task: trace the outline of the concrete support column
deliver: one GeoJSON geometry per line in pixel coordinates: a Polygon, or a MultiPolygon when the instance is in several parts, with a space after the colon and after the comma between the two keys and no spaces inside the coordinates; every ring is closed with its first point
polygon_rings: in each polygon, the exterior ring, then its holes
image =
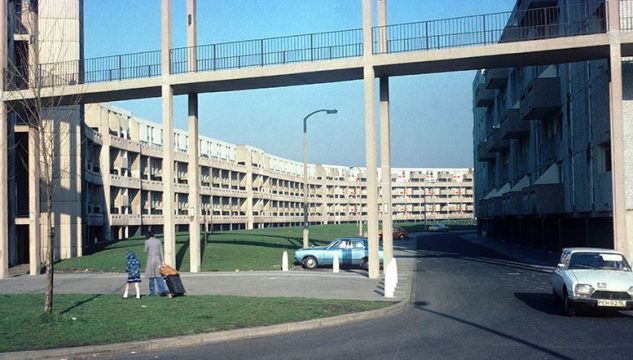
{"type": "MultiPolygon", "coordinates": [[[[200,176],[199,153],[198,108],[198,94],[189,94],[188,97],[189,131],[188,158],[189,208],[190,272],[199,272],[201,261],[200,226],[200,176]]],[[[197,55],[196,48],[197,44],[196,9],[196,0],[187,0],[187,45],[190,49],[188,66],[190,71],[197,71],[197,55]]]]}
{"type": "MultiPolygon", "coordinates": [[[[381,170],[382,174],[381,183],[383,215],[382,220],[382,228],[384,259],[384,267],[386,268],[393,257],[393,236],[392,213],[392,195],[391,176],[390,153],[390,128],[389,105],[389,77],[380,77],[380,133],[381,155],[381,170]]],[[[387,24],[386,16],[387,0],[378,0],[378,27],[385,27],[387,24]]],[[[380,52],[383,53],[387,51],[387,34],[384,28],[379,34],[379,44],[380,52]]]]}
{"type": "Polygon", "coordinates": [[[189,203],[189,228],[190,250],[190,272],[199,272],[201,260],[200,231],[200,180],[199,171],[200,173],[198,146],[199,141],[198,120],[198,94],[189,94],[188,102],[189,110],[189,132],[188,161],[189,203]]]}
{"type": "Polygon", "coordinates": [[[367,180],[367,232],[369,247],[369,278],[374,279],[379,278],[378,235],[378,213],[377,190],[376,147],[375,100],[375,88],[374,69],[370,66],[364,66],[365,120],[365,144],[366,158],[367,180]]]}
{"type": "Polygon", "coordinates": [[[167,264],[175,266],[176,264],[174,205],[174,163],[173,140],[174,129],[173,112],[173,90],[168,81],[170,74],[170,50],[172,47],[172,0],[161,0],[161,30],[162,34],[161,49],[161,68],[163,83],[161,90],[162,102],[163,153],[163,204],[164,226],[164,248],[165,254],[164,259],[167,264]]]}
{"type": "Polygon", "coordinates": [[[246,230],[252,230],[254,225],[254,216],[253,212],[254,204],[253,179],[252,153],[246,149],[247,153],[246,157],[247,161],[246,168],[246,189],[247,193],[246,204],[246,213],[247,219],[246,230]]]}
{"type": "Polygon", "coordinates": [[[187,46],[189,47],[188,62],[188,68],[190,72],[197,72],[197,11],[196,0],[187,0],[187,46]]]}
{"type": "Polygon", "coordinates": [[[102,174],[104,199],[104,208],[102,212],[104,215],[104,236],[105,240],[110,241],[114,239],[112,235],[112,228],[110,223],[111,201],[111,161],[110,152],[111,140],[109,130],[109,121],[110,111],[101,108],[100,113],[100,131],[102,135],[103,142],[100,154],[100,166],[102,174]]]}
{"type": "Polygon", "coordinates": [[[175,196],[174,177],[174,164],[173,141],[174,128],[173,117],[173,90],[170,85],[164,84],[162,87],[163,147],[163,194],[164,240],[165,262],[172,266],[176,266],[175,231],[175,220],[174,201],[175,196]]]}
{"type": "Polygon", "coordinates": [[[29,271],[30,275],[39,275],[41,244],[40,206],[40,175],[39,144],[40,141],[39,134],[36,129],[30,128],[28,135],[28,149],[29,157],[28,162],[29,180],[29,212],[30,216],[29,229],[29,271]]]}
{"type": "Polygon", "coordinates": [[[382,231],[384,258],[384,266],[387,267],[393,257],[393,236],[392,213],[392,191],[391,176],[390,153],[390,129],[389,106],[389,77],[380,77],[380,133],[381,155],[381,183],[383,215],[382,220],[382,231]]]}
{"type": "Polygon", "coordinates": [[[633,174],[632,164],[633,144],[626,143],[624,139],[633,136],[633,128],[624,123],[623,108],[623,84],[621,44],[620,35],[620,15],[618,6],[609,6],[608,11],[610,46],[610,114],[611,120],[610,134],[611,138],[612,182],[614,235],[614,249],[623,252],[630,260],[633,255],[629,237],[633,226],[633,193],[627,190],[628,183],[633,180],[625,176],[633,174]]]}
{"type": "MultiPolygon", "coordinates": [[[[9,251],[8,210],[9,212],[8,195],[8,112],[6,103],[2,101],[0,104],[0,279],[8,277],[9,251]]],[[[0,98],[3,94],[5,77],[5,70],[7,66],[8,55],[7,50],[7,36],[8,24],[7,22],[8,0],[0,0],[0,98]]]]}
{"type": "Polygon", "coordinates": [[[375,97],[375,73],[371,63],[372,51],[372,0],[363,0],[363,7],[362,11],[363,21],[363,34],[364,76],[365,138],[367,181],[367,228],[369,251],[368,268],[369,266],[368,276],[371,280],[379,278],[378,222],[377,185],[376,162],[376,134],[375,97]]]}

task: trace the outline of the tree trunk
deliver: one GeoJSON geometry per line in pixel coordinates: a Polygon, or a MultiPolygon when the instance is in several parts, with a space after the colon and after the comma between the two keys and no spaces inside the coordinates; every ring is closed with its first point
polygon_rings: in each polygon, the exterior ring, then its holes
{"type": "Polygon", "coordinates": [[[46,211],[47,220],[46,229],[47,239],[46,274],[46,286],[44,310],[46,314],[51,314],[53,305],[53,294],[54,272],[53,266],[54,264],[54,230],[52,222],[53,221],[52,210],[53,199],[52,192],[49,185],[46,190],[46,211]]]}

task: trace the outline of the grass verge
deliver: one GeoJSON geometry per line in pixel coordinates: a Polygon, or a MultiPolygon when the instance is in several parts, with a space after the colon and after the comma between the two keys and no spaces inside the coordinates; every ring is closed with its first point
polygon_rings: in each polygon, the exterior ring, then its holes
{"type": "Polygon", "coordinates": [[[55,294],[54,313],[49,317],[42,315],[43,294],[13,294],[0,296],[0,352],[105,344],[133,341],[268,325],[327,317],[382,308],[392,303],[351,300],[328,300],[297,298],[263,298],[228,296],[188,296],[172,299],[153,297],[144,297],[140,300],[124,299],[117,295],[87,295],[55,294]]]}
{"type": "MultiPolygon", "coordinates": [[[[202,271],[219,271],[280,270],[283,251],[288,251],[289,260],[293,262],[295,250],[302,247],[302,227],[297,227],[278,228],[224,232],[211,234],[209,240],[204,247],[202,257],[202,271]]],[[[59,261],[55,266],[56,270],[65,270],[123,272],[125,267],[125,255],[128,249],[136,253],[143,267],[146,263],[146,257],[143,252],[145,239],[133,238],[112,243],[103,249],[91,255],[59,261]]],[[[323,225],[310,227],[310,240],[315,245],[323,245],[338,237],[349,236],[358,236],[358,227],[354,224],[343,224],[341,225],[323,225]]],[[[187,234],[178,234],[176,241],[176,267],[181,271],[189,271],[189,238],[187,234]]]]}

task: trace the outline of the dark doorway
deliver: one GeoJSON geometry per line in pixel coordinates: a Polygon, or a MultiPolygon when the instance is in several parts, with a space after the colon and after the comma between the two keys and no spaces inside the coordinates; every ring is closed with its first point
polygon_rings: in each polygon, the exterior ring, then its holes
{"type": "Polygon", "coordinates": [[[16,265],[29,263],[29,225],[16,225],[17,241],[17,259],[16,265]]]}

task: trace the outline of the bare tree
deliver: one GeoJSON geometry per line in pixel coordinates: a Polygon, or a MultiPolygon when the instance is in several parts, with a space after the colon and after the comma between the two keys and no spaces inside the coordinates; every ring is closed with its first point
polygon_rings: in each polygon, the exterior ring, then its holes
{"type": "MultiPolygon", "coordinates": [[[[31,35],[30,45],[14,44],[13,49],[8,59],[6,88],[10,90],[9,112],[14,114],[16,123],[29,125],[29,137],[36,161],[36,165],[26,166],[33,176],[39,177],[39,193],[43,198],[44,231],[46,242],[46,252],[44,258],[46,270],[46,285],[44,311],[48,314],[52,313],[54,282],[55,240],[54,215],[54,206],[62,189],[62,182],[72,176],[78,176],[69,171],[73,161],[67,152],[74,143],[71,137],[76,135],[80,125],[80,117],[81,91],[77,91],[80,80],[80,59],[68,61],[68,50],[62,48],[46,49],[46,61],[42,63],[40,53],[47,38],[51,43],[55,40],[58,47],[61,42],[53,37],[59,37],[62,24],[49,22],[46,29],[40,30],[38,24],[38,2],[29,2],[13,13],[14,28],[19,27],[31,35]],[[64,93],[74,93],[78,95],[58,96],[64,93]]],[[[32,188],[30,196],[37,196],[33,192],[38,190],[32,188]]],[[[80,144],[76,143],[77,148],[70,151],[79,151],[80,144]]],[[[29,160],[22,159],[27,165],[29,160]]]]}

